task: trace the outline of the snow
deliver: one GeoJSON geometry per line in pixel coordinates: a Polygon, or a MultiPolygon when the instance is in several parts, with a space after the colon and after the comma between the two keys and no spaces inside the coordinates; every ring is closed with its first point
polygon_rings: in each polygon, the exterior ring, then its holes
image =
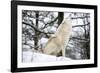
{"type": "Polygon", "coordinates": [[[46,22],[47,24],[49,20],[50,22],[50,18],[46,17],[44,19],[45,24],[46,22]]]}
{"type": "Polygon", "coordinates": [[[50,55],[42,54],[43,53],[38,53],[30,51],[23,51],[23,58],[22,56],[23,62],[27,63],[32,62],[49,62],[62,61],[70,61],[71,59],[70,58],[62,57],[58,57],[50,55]]]}
{"type": "Polygon", "coordinates": [[[31,47],[28,45],[23,45],[23,48],[25,48],[29,49],[31,47]]]}
{"type": "Polygon", "coordinates": [[[38,27],[39,28],[41,29],[42,28],[46,25],[45,24],[39,21],[38,24],[39,24],[38,27]]]}
{"type": "Polygon", "coordinates": [[[53,28],[52,26],[50,32],[56,32],[57,28],[53,26],[53,28]]]}
{"type": "Polygon", "coordinates": [[[32,57],[33,53],[29,51],[25,51],[24,53],[23,51],[23,57],[22,58],[23,62],[32,62],[32,57]]]}
{"type": "Polygon", "coordinates": [[[45,38],[43,37],[39,40],[40,44],[46,44],[48,40],[48,38],[45,38]]]}
{"type": "Polygon", "coordinates": [[[29,41],[31,40],[27,41],[27,43],[33,45],[34,47],[34,41],[29,41]]]}
{"type": "Polygon", "coordinates": [[[54,12],[54,17],[57,17],[58,16],[58,12],[54,12]]]}

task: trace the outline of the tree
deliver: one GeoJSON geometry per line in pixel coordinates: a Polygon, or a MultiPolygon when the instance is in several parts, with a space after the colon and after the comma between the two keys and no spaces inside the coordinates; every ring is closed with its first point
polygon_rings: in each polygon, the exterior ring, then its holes
{"type": "Polygon", "coordinates": [[[66,50],[67,52],[67,56],[71,57],[73,59],[90,59],[90,23],[89,18],[90,20],[90,14],[88,13],[71,13],[70,19],[71,17],[72,21],[76,21],[73,23],[77,23],[75,24],[77,25],[73,26],[73,33],[74,33],[71,37],[69,43],[70,44],[66,47],[71,49],[70,50],[66,50]]]}
{"type": "MultiPolygon", "coordinates": [[[[33,48],[31,44],[31,48],[37,50],[40,48],[40,47],[38,43],[39,43],[39,40],[43,37],[48,38],[52,35],[50,34],[54,34],[54,32],[46,31],[44,30],[48,28],[48,26],[51,26],[51,28],[54,24],[55,23],[59,24],[56,26],[60,25],[60,24],[62,21],[64,16],[63,12],[59,12],[56,14],[59,14],[55,17],[54,18],[54,13],[53,12],[49,12],[35,11],[27,10],[23,10],[22,12],[23,16],[23,20],[22,24],[26,26],[26,27],[30,27],[29,29],[23,28],[25,31],[23,31],[23,35],[27,35],[29,37],[24,36],[23,39],[24,37],[30,39],[34,39],[31,41],[34,41],[34,45],[33,48]],[[47,23],[45,20],[46,17],[50,18],[49,19],[49,20],[47,23]],[[34,34],[33,36],[32,33],[28,32],[30,31],[30,28],[31,28],[34,34]],[[41,24],[38,23],[42,23],[44,25],[40,27],[41,24]]],[[[26,42],[22,44],[27,45],[25,44],[30,45],[26,43],[28,42],[26,42]]],[[[25,39],[24,39],[24,40],[28,41],[25,39]]],[[[41,48],[43,48],[42,46],[41,48]]]]}

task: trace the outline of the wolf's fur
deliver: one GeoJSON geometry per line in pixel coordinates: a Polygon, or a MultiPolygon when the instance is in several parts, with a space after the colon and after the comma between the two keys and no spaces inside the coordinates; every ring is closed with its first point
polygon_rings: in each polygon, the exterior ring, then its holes
{"type": "Polygon", "coordinates": [[[70,22],[69,24],[69,22],[66,18],[60,25],[58,28],[56,33],[51,37],[50,38],[47,43],[43,50],[44,53],[47,54],[52,55],[56,55],[57,56],[60,52],[61,51],[62,51],[62,55],[65,56],[65,47],[67,44],[69,40],[69,38],[71,34],[72,26],[70,22]]]}

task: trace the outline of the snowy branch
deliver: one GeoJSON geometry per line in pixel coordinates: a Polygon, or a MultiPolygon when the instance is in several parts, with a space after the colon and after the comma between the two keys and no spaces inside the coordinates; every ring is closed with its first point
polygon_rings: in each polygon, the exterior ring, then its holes
{"type": "Polygon", "coordinates": [[[83,25],[78,25],[72,26],[72,28],[77,27],[83,27],[89,25],[90,23],[83,25]]]}
{"type": "Polygon", "coordinates": [[[21,23],[27,25],[31,27],[36,31],[40,33],[44,33],[47,37],[51,37],[47,34],[55,34],[51,32],[49,32],[47,33],[38,29],[32,25],[28,23],[24,22],[21,23]]]}

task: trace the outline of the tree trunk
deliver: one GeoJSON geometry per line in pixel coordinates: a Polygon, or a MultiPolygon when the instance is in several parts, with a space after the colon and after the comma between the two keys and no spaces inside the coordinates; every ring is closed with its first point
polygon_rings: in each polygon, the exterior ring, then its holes
{"type": "MultiPolygon", "coordinates": [[[[34,49],[37,50],[38,50],[38,36],[39,36],[37,31],[35,31],[34,44],[34,49]]],[[[36,23],[35,27],[38,28],[38,21],[39,13],[40,12],[36,11],[36,23]]]]}
{"type": "Polygon", "coordinates": [[[62,12],[58,12],[58,24],[59,26],[62,22],[64,18],[64,13],[62,12]]]}

